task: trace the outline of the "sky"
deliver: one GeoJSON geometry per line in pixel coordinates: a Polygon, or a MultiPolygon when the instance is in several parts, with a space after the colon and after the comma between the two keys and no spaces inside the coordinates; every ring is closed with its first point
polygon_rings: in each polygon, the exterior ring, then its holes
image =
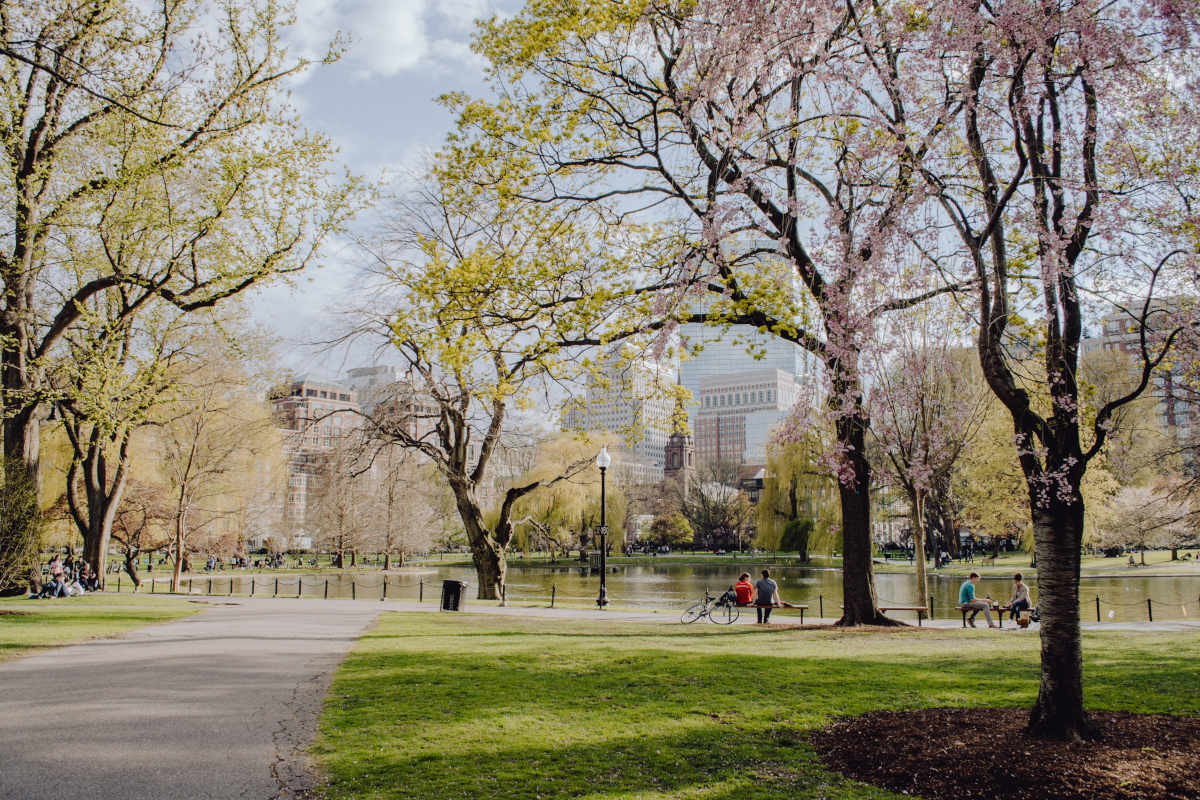
{"type": "MultiPolygon", "coordinates": [[[[292,100],[308,128],[329,135],[350,171],[371,180],[385,180],[395,189],[436,150],[454,121],[435,99],[449,90],[483,94],[483,62],[468,49],[475,19],[513,13],[520,7],[520,0],[298,0],[298,22],[288,35],[294,53],[319,60],[338,33],[347,39],[347,48],[339,63],[309,70],[292,89],[292,100]]],[[[254,318],[280,338],[281,367],[301,372],[317,372],[332,377],[372,356],[368,351],[331,351],[314,343],[330,340],[344,322],[329,312],[354,304],[354,289],[365,257],[351,240],[338,240],[326,252],[323,267],[299,278],[294,287],[273,287],[259,292],[251,301],[254,318]]],[[[370,231],[372,214],[368,211],[355,224],[360,235],[370,231]]]]}

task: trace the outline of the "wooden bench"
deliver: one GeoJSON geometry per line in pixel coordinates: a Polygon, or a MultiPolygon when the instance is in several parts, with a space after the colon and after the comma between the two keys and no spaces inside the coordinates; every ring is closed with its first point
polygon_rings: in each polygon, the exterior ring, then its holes
{"type": "MultiPolygon", "coordinates": [[[[977,609],[963,605],[958,605],[957,608],[960,612],[962,616],[962,625],[964,628],[968,627],[967,622],[967,617],[968,613],[982,611],[982,609],[977,609]]],[[[1003,616],[1005,612],[1009,610],[1009,606],[1002,606],[997,604],[993,604],[990,611],[997,612],[998,622],[999,627],[1003,628],[1003,616]]]]}
{"type": "Polygon", "coordinates": [[[783,603],[777,605],[773,604],[769,605],[747,604],[738,604],[738,608],[755,608],[790,609],[796,609],[800,611],[801,615],[801,624],[804,625],[804,613],[810,607],[806,604],[797,604],[783,603]]]}

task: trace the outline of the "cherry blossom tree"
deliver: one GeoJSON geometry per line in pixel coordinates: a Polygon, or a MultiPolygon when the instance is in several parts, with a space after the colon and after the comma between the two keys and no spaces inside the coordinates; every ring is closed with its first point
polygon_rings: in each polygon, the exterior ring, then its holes
{"type": "Polygon", "coordinates": [[[1085,500],[1080,488],[1090,461],[1102,455],[1119,409],[1146,391],[1165,358],[1193,360],[1177,349],[1191,340],[1195,303],[1182,298],[1195,295],[1198,104],[1200,87],[1195,68],[1200,5],[1159,0],[1110,3],[1097,0],[1012,0],[997,4],[946,1],[934,4],[927,18],[943,32],[943,51],[958,54],[965,112],[956,119],[954,146],[923,161],[920,174],[937,196],[959,246],[949,259],[970,263],[978,280],[978,350],[986,381],[1010,414],[1021,468],[1028,489],[1035,540],[1041,613],[1041,685],[1029,725],[1033,733],[1068,739],[1086,736],[1090,728],[1083,706],[1078,591],[1085,500]],[[1080,344],[1085,320],[1113,307],[1124,312],[1136,363],[1133,385],[1085,416],[1078,379],[1080,344]],[[1021,361],[1033,352],[1044,363],[1045,390],[1033,393],[1021,380],[1021,361]]]}
{"type": "Polygon", "coordinates": [[[873,438],[878,444],[886,478],[902,491],[909,504],[909,523],[912,530],[917,582],[917,605],[928,606],[925,560],[927,506],[930,496],[949,483],[949,478],[965,448],[971,443],[985,416],[989,394],[973,377],[962,348],[953,348],[943,319],[947,309],[923,308],[899,319],[896,345],[876,355],[878,362],[869,396],[873,438]],[[936,314],[943,317],[936,322],[931,318],[936,314]]]}
{"type": "Polygon", "coordinates": [[[652,224],[679,237],[681,254],[674,274],[648,273],[646,284],[659,288],[654,320],[754,326],[805,347],[825,367],[826,399],[834,430],[844,546],[843,625],[891,622],[878,612],[870,554],[870,467],[865,452],[868,427],[860,359],[881,317],[964,285],[952,277],[920,269],[929,188],[921,181],[921,164],[964,107],[951,76],[930,47],[938,33],[874,3],[824,0],[764,4],[718,0],[640,2],[583,1],[565,5],[532,3],[516,17],[484,23],[475,47],[490,63],[497,100],[484,102],[453,95],[447,102],[460,114],[445,172],[448,179],[538,201],[588,210],[615,225],[652,224]]]}

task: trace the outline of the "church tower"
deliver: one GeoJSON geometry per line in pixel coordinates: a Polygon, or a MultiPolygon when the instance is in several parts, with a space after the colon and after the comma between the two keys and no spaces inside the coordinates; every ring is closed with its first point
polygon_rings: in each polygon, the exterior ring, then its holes
{"type": "Polygon", "coordinates": [[[686,493],[694,476],[695,468],[694,442],[688,424],[688,414],[682,392],[682,387],[678,387],[671,427],[672,432],[665,447],[664,480],[668,482],[679,481],[686,493]]]}

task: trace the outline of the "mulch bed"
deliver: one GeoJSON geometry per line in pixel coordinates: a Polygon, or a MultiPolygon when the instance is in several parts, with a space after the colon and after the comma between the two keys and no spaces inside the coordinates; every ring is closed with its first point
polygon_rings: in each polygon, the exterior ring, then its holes
{"type": "Polygon", "coordinates": [[[5,609],[0,609],[0,616],[29,616],[30,612],[23,611],[19,610],[5,609]]]}
{"type": "Polygon", "coordinates": [[[1023,734],[1029,713],[1024,709],[927,709],[896,712],[876,712],[835,721],[812,737],[812,745],[826,765],[845,776],[897,792],[922,796],[931,800],[1046,800],[1090,800],[1107,797],[1117,800],[1194,800],[1200,797],[1200,718],[1093,711],[1088,714],[1096,730],[1095,738],[1082,742],[1037,741],[1023,734]]]}

